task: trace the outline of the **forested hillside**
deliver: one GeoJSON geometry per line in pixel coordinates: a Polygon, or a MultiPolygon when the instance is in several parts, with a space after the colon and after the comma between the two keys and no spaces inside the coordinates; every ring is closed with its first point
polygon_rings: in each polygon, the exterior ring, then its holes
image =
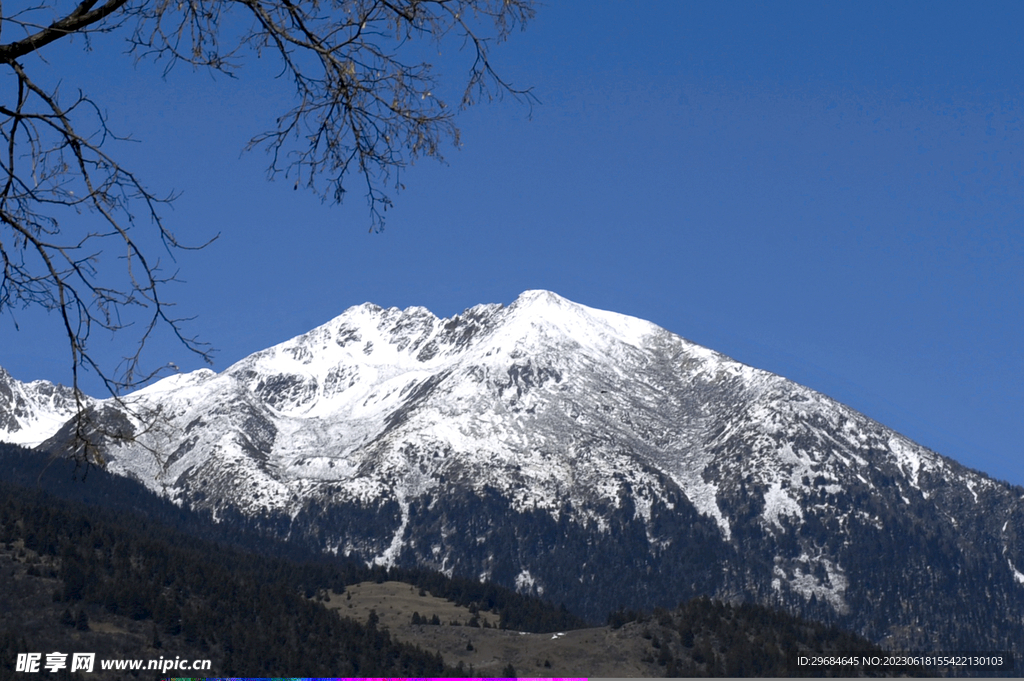
{"type": "MultiPolygon", "coordinates": [[[[213,660],[213,673],[240,676],[275,676],[285,672],[307,676],[374,675],[439,676],[448,672],[440,655],[395,642],[387,631],[337,616],[317,602],[316,594],[329,590],[343,592],[347,585],[368,580],[385,581],[388,571],[265,539],[177,508],[132,482],[95,469],[74,471],[73,465],[8,445],[0,445],[0,480],[17,480],[19,485],[0,481],[0,553],[6,585],[0,616],[0,666],[9,675],[16,652],[50,652],[54,643],[86,638],[100,656],[156,658],[169,653],[213,660]],[[120,634],[104,642],[94,633],[100,627],[120,634]],[[39,487],[79,500],[63,499],[39,487]]],[[[393,576],[430,589],[438,596],[499,612],[508,626],[535,631],[584,626],[581,620],[541,601],[490,585],[407,569],[393,576]]]]}
{"type": "MultiPolygon", "coordinates": [[[[508,660],[548,660],[559,666],[560,655],[599,664],[603,650],[588,641],[618,639],[645,675],[775,676],[814,675],[823,670],[793,669],[793,654],[881,651],[859,636],[755,605],[730,605],[702,597],[647,616],[627,611],[612,612],[605,628],[574,632],[588,625],[563,608],[478,580],[415,569],[374,567],[258,536],[236,526],[177,508],[131,481],[95,469],[75,471],[73,465],[12,446],[0,445],[0,606],[0,681],[19,677],[13,667],[18,652],[96,652],[97,658],[210,659],[209,676],[457,676],[475,671],[457,659],[474,639],[482,646],[497,629],[458,627],[458,647],[436,645],[426,621],[388,630],[375,615],[355,620],[340,616],[338,609],[325,607],[326,593],[342,593],[357,583],[399,581],[473,612],[492,612],[501,629],[535,632],[571,632],[553,637],[514,637],[525,645],[508,660]]],[[[120,678],[114,671],[74,676],[63,670],[55,678],[120,678]]],[[[879,670],[836,668],[826,672],[835,675],[876,675],[879,670]]],[[[572,675],[599,675],[580,668],[572,675]]],[[[912,668],[898,673],[922,673],[912,668]]]]}

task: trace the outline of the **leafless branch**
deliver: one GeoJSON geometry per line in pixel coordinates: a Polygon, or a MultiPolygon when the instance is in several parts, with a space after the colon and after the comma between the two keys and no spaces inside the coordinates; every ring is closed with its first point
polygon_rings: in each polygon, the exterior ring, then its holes
{"type": "MultiPolygon", "coordinates": [[[[518,89],[498,75],[490,63],[490,47],[533,18],[533,0],[105,0],[84,0],[62,14],[49,0],[5,17],[0,3],[0,35],[11,42],[0,43],[0,64],[16,81],[16,97],[0,106],[0,313],[32,305],[59,313],[67,336],[76,394],[82,369],[95,373],[115,397],[143,383],[155,375],[142,369],[142,350],[157,328],[169,329],[189,349],[209,362],[209,347],[184,331],[185,318],[175,317],[162,292],[175,275],[164,275],[160,261],[144,250],[139,234],[157,234],[170,254],[183,247],[165,223],[160,211],[174,196],[158,197],[109,154],[104,145],[115,138],[94,99],[82,93],[67,100],[55,86],[43,87],[26,71],[24,58],[67,36],[124,30],[134,58],[161,61],[166,72],[179,64],[236,75],[247,54],[275,57],[294,89],[293,103],[249,142],[248,149],[263,148],[270,157],[268,177],[285,177],[327,201],[342,202],[353,176],[359,178],[370,212],[370,230],[382,230],[392,191],[401,190],[400,173],[421,156],[440,159],[445,144],[459,145],[454,110],[508,94],[531,105],[536,101],[529,89],[518,89]],[[439,84],[432,64],[414,57],[419,44],[436,48],[451,43],[470,52],[471,62],[459,107],[449,107],[435,92],[439,84]],[[118,334],[135,323],[135,348],[114,371],[101,366],[89,349],[94,328],[118,334]],[[113,270],[106,254],[120,255],[113,270]],[[90,231],[81,224],[100,225],[90,231]]],[[[99,453],[89,446],[90,428],[79,396],[80,434],[85,461],[98,462],[99,453]]]]}
{"type": "Polygon", "coordinates": [[[82,94],[67,105],[37,85],[17,61],[6,62],[17,78],[17,97],[13,107],[0,105],[0,138],[5,149],[0,161],[3,184],[0,195],[0,310],[37,306],[59,313],[69,345],[74,390],[78,404],[78,433],[88,461],[99,462],[89,450],[86,432],[97,427],[87,422],[85,407],[79,387],[82,369],[94,372],[115,397],[153,377],[156,372],[141,370],[142,349],[158,324],[168,328],[190,349],[209,362],[209,347],[183,332],[183,320],[171,315],[173,305],[161,299],[164,286],[174,278],[162,274],[159,261],[151,262],[134,235],[138,220],[132,211],[140,205],[168,248],[179,244],[164,223],[158,208],[171,199],[154,196],[130,173],[100,148],[111,135],[98,108],[82,94]],[[143,311],[141,333],[136,335],[134,349],[113,371],[97,362],[89,344],[94,328],[122,332],[138,314],[124,315],[127,310],[143,311]],[[98,268],[100,254],[109,249],[121,250],[122,276],[118,278],[98,268]],[[98,217],[103,229],[85,232],[65,225],[86,212],[98,217]],[[89,136],[80,133],[71,120],[89,117],[97,127],[89,136]]]}

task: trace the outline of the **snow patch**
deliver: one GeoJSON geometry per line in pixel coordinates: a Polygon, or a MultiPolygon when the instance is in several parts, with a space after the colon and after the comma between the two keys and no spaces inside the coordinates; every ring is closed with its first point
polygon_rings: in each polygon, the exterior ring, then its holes
{"type": "MultiPolygon", "coordinates": [[[[809,566],[807,570],[800,564],[790,565],[791,576],[779,563],[778,557],[773,572],[772,588],[781,593],[784,582],[791,589],[802,595],[806,600],[810,600],[812,596],[819,600],[825,599],[839,614],[847,614],[849,607],[845,600],[845,592],[848,587],[848,579],[841,567],[824,558],[819,558],[814,561],[824,567],[827,579],[820,579],[814,575],[809,566]]],[[[805,555],[801,558],[807,559],[805,555]]]]}
{"type": "Polygon", "coordinates": [[[530,592],[535,585],[535,580],[532,576],[529,570],[524,569],[516,576],[515,580],[516,590],[520,592],[530,592]]]}
{"type": "Polygon", "coordinates": [[[780,529],[784,529],[780,519],[784,516],[797,517],[802,521],[803,517],[803,511],[799,504],[790,496],[788,492],[783,490],[781,481],[776,480],[764,495],[765,506],[762,515],[766,522],[774,525],[780,529]]]}
{"type": "Polygon", "coordinates": [[[722,532],[726,541],[731,540],[731,526],[729,520],[725,517],[717,503],[718,486],[701,480],[687,479],[681,486],[687,496],[699,512],[714,519],[722,532]]]}
{"type": "Polygon", "coordinates": [[[395,565],[401,552],[404,547],[404,536],[409,520],[409,504],[404,495],[400,495],[398,501],[401,511],[401,521],[399,526],[396,530],[389,547],[373,559],[370,563],[374,565],[384,566],[389,568],[395,565]]]}
{"type": "Polygon", "coordinates": [[[515,578],[515,584],[517,592],[529,594],[535,593],[542,596],[544,592],[544,586],[537,584],[536,580],[527,569],[523,569],[515,578]]]}
{"type": "Polygon", "coordinates": [[[1012,562],[1008,559],[1007,559],[1010,569],[1012,572],[1015,580],[1020,584],[1024,585],[1024,573],[1017,570],[1012,562]]]}

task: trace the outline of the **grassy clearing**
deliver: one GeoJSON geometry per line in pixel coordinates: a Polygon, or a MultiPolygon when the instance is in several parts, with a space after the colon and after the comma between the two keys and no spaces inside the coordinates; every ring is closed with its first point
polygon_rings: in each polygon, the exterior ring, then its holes
{"type": "Polygon", "coordinates": [[[474,614],[450,601],[434,597],[404,582],[364,582],[350,586],[345,594],[329,593],[324,605],[360,622],[366,622],[372,609],[379,619],[378,627],[386,627],[396,639],[416,645],[430,652],[439,651],[447,663],[455,665],[461,662],[465,668],[486,676],[499,676],[507,664],[511,663],[518,674],[544,676],[657,676],[664,673],[664,669],[641,660],[650,650],[650,644],[642,638],[634,626],[628,625],[614,631],[606,627],[540,634],[497,629],[498,614],[480,611],[480,627],[467,626],[474,614]],[[411,625],[414,611],[428,620],[436,614],[442,625],[411,625]]]}

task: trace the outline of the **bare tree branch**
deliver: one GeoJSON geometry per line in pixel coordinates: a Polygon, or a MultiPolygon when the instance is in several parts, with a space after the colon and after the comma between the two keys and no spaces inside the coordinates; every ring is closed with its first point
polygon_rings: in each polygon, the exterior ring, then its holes
{"type": "MultiPolygon", "coordinates": [[[[25,35],[0,46],[0,64],[16,81],[16,96],[0,106],[0,313],[32,305],[59,313],[67,337],[76,394],[82,369],[96,374],[114,397],[140,385],[158,373],[142,369],[142,350],[157,328],[169,329],[185,347],[210,362],[209,347],[184,331],[185,318],[175,317],[162,292],[175,275],[164,275],[160,261],[144,251],[142,235],[158,235],[169,253],[184,247],[166,225],[160,210],[175,197],[155,195],[106,151],[105,144],[117,140],[93,98],[80,92],[69,100],[29,76],[22,59],[68,36],[124,30],[133,57],[163,62],[165,72],[180,64],[236,76],[247,54],[275,57],[294,90],[294,101],[249,142],[247,149],[263,148],[269,156],[268,178],[285,177],[328,201],[341,203],[355,174],[368,204],[371,230],[383,230],[392,192],[401,189],[400,173],[421,156],[443,160],[442,147],[460,143],[454,112],[480,100],[510,95],[531,105],[535,100],[529,89],[518,89],[498,75],[490,63],[490,43],[503,40],[533,17],[533,0],[106,0],[84,0],[62,15],[46,1],[10,16],[0,15],[0,36],[9,37],[13,27],[25,35]],[[415,57],[419,45],[439,46],[451,43],[470,52],[471,61],[459,107],[450,107],[434,92],[440,86],[432,65],[415,57]],[[120,334],[134,324],[134,348],[113,371],[97,362],[88,345],[94,328],[120,334]],[[104,254],[119,253],[115,268],[104,254]],[[91,214],[88,224],[76,218],[91,214]],[[100,225],[83,231],[82,224],[100,225]]],[[[96,433],[80,398],[77,430],[84,462],[100,462],[92,438],[96,433]]]]}
{"type": "Polygon", "coordinates": [[[48,44],[72,34],[81,31],[105,19],[125,6],[129,0],[111,0],[94,10],[96,0],[87,0],[80,4],[69,14],[27,38],[7,45],[0,46],[0,62],[9,63],[41,48],[48,44]]]}

